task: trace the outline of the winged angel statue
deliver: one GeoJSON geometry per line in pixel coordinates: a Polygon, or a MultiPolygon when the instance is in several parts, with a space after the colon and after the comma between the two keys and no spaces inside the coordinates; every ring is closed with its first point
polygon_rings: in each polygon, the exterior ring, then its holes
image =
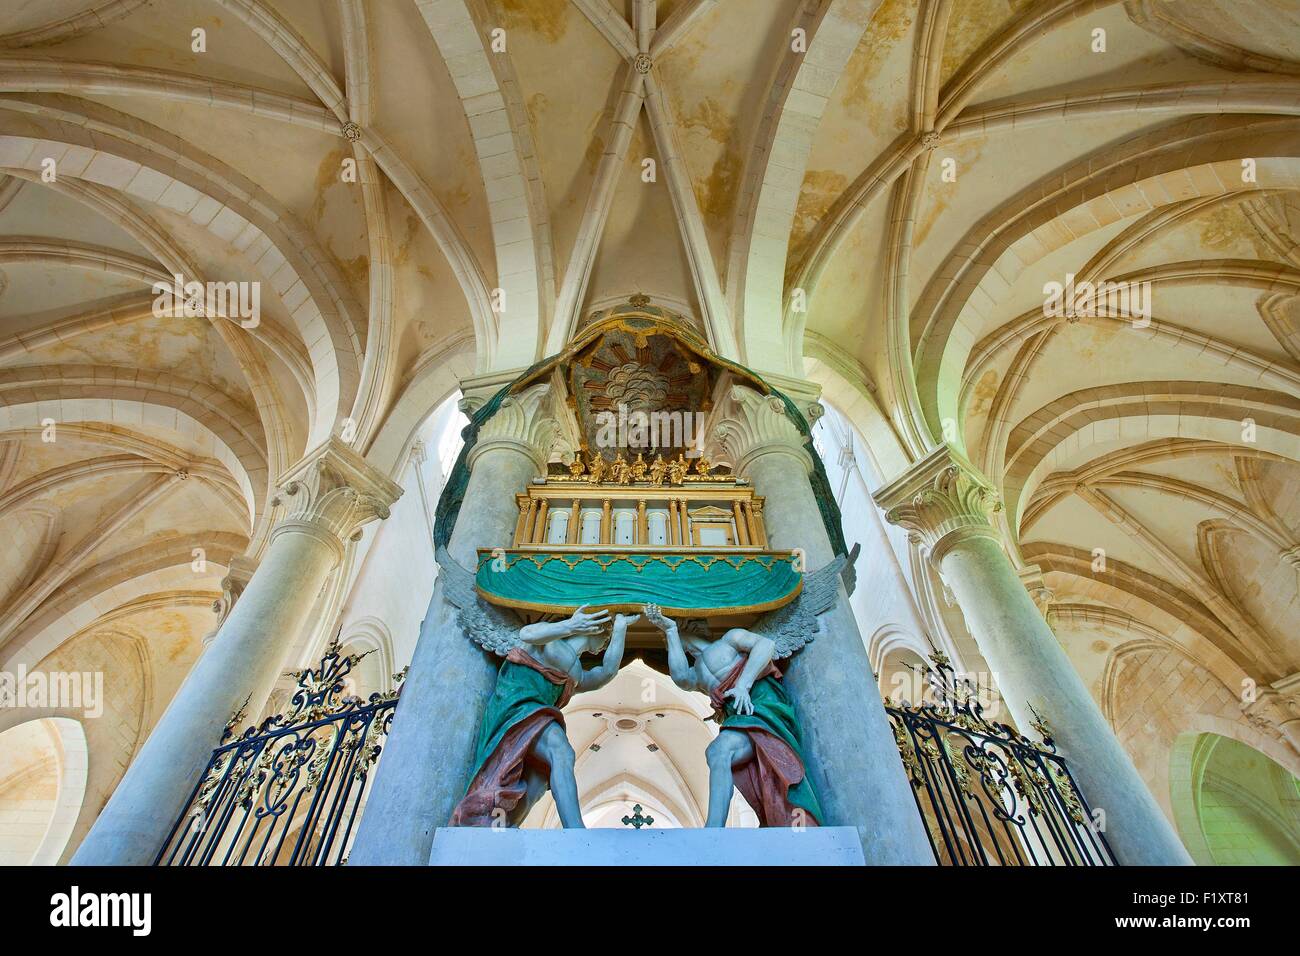
{"type": "MultiPolygon", "coordinates": [[[[487,650],[505,658],[479,730],[474,773],[468,791],[452,815],[452,825],[486,826],[517,825],[550,785],[564,827],[582,827],[573,769],[574,754],[565,734],[561,709],[573,692],[601,687],[615,676],[622,661],[627,627],[640,616],[615,615],[601,665],[583,670],[580,654],[601,649],[609,613],[587,613],[584,606],[564,621],[521,626],[513,614],[479,599],[473,576],[440,547],[437,555],[444,592],[467,636],[487,650]]],[[[835,605],[840,577],[847,579],[858,549],[841,556],[806,577],[796,600],[761,617],[754,630],[731,628],[715,641],[704,621],[688,621],[683,632],[653,604],[645,606],[645,617],[665,634],[672,680],[681,688],[709,693],[723,729],[705,751],[711,775],[707,827],[725,826],[734,781],[764,826],[817,826],[822,819],[817,796],[804,771],[801,734],[793,703],[780,681],[781,673],[772,661],[789,657],[817,637],[820,616],[835,605]]]]}

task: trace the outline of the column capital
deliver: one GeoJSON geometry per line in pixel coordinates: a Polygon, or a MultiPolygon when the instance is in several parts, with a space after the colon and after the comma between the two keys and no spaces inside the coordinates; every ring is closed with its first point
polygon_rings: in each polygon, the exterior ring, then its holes
{"type": "Polygon", "coordinates": [[[886,520],[909,531],[928,553],[936,567],[953,545],[971,537],[989,537],[996,541],[999,537],[990,517],[1002,507],[994,488],[965,458],[948,446],[942,446],[916,463],[900,477],[873,493],[874,500],[885,512],[886,520]]]}
{"type": "Polygon", "coordinates": [[[408,454],[408,462],[418,467],[423,465],[427,460],[428,455],[426,443],[421,439],[417,438],[412,445],[408,454]]]}
{"type": "Polygon", "coordinates": [[[468,460],[471,468],[481,455],[490,450],[504,447],[515,450],[531,459],[541,474],[545,473],[551,452],[563,435],[564,428],[554,409],[555,394],[550,382],[543,382],[506,397],[494,413],[480,428],[476,442],[468,460]]]}
{"type": "Polygon", "coordinates": [[[462,396],[458,402],[459,409],[467,416],[471,416],[501,389],[519,377],[526,370],[522,368],[514,370],[498,371],[477,374],[460,380],[462,396]]]}
{"type": "Polygon", "coordinates": [[[272,505],[286,507],[290,513],[272,530],[272,538],[289,529],[317,535],[334,549],[341,560],[346,540],[355,540],[363,526],[373,520],[388,518],[390,506],[404,493],[402,488],[367,462],[338,438],[333,436],[313,449],[281,476],[272,505]]]}
{"type": "Polygon", "coordinates": [[[1052,603],[1055,596],[1053,591],[1046,585],[1042,569],[1039,565],[1029,564],[1020,568],[1017,573],[1034,603],[1051,626],[1055,620],[1052,611],[1052,603]]]}
{"type": "Polygon", "coordinates": [[[762,371],[763,381],[778,389],[802,409],[807,406],[818,402],[822,393],[822,386],[818,383],[808,379],[786,375],[778,372],[770,371],[762,371]]]}
{"type": "Polygon", "coordinates": [[[256,561],[244,555],[233,556],[228,565],[228,571],[221,581],[222,596],[214,601],[212,607],[217,620],[212,630],[202,638],[203,646],[208,646],[213,640],[251,579],[257,567],[256,561]]]}
{"type": "Polygon", "coordinates": [[[777,395],[764,395],[747,386],[733,383],[725,389],[713,419],[712,433],[732,460],[735,473],[743,473],[755,459],[767,454],[778,453],[787,455],[799,461],[806,473],[812,470],[812,459],[808,452],[805,439],[787,415],[784,401],[777,395]]]}
{"type": "Polygon", "coordinates": [[[1296,673],[1258,689],[1255,700],[1242,706],[1242,710],[1249,721],[1264,730],[1280,734],[1295,750],[1300,751],[1300,673],[1296,673]]]}

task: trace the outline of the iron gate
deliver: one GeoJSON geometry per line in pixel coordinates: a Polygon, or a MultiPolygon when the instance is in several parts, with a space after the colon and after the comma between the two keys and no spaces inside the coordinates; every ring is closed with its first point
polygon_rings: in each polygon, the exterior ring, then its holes
{"type": "Polygon", "coordinates": [[[917,706],[895,705],[886,698],[886,711],[937,861],[942,865],[1058,865],[1113,866],[1117,864],[1102,831],[1062,757],[1057,754],[1048,724],[1039,717],[1033,726],[1044,739],[1039,744],[1008,726],[985,718],[973,684],[958,678],[942,653],[930,656],[934,666],[923,668],[929,690],[927,702],[917,706]]]}
{"type": "Polygon", "coordinates": [[[231,740],[236,726],[246,718],[242,709],[233,716],[197,785],[154,862],[159,866],[332,865],[342,864],[367,791],[371,771],[391,724],[405,670],[393,677],[397,689],[362,700],[348,692],[350,670],[370,652],[341,656],[337,640],[330,645],[317,667],[291,673],[298,685],[286,713],[275,715],[231,740]]]}

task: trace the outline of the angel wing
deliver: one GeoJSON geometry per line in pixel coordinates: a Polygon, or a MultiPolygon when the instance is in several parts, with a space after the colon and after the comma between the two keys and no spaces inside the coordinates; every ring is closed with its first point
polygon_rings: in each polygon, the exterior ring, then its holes
{"type": "Polygon", "coordinates": [[[757,621],[752,630],[774,641],[776,648],[773,657],[777,659],[789,657],[815,639],[820,629],[818,616],[832,608],[837,600],[837,587],[842,575],[856,559],[859,549],[856,545],[850,556],[840,555],[816,571],[804,575],[802,591],[794,601],[764,615],[757,621]]]}
{"type": "Polygon", "coordinates": [[[459,564],[444,547],[439,547],[436,552],[444,596],[456,609],[457,621],[468,637],[486,650],[503,657],[514,647],[523,645],[519,637],[520,623],[512,613],[483,601],[477,593],[474,575],[459,564]]]}
{"type": "Polygon", "coordinates": [[[846,588],[847,595],[851,598],[856,588],[856,562],[861,550],[861,543],[856,541],[847,556],[847,560],[841,572],[841,576],[846,588]]]}

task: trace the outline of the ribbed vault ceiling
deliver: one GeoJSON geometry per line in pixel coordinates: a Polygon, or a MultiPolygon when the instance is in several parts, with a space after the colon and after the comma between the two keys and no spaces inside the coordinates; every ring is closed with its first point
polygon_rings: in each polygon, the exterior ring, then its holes
{"type": "Polygon", "coordinates": [[[125,623],[148,635],[167,599],[214,594],[230,556],[260,547],[270,522],[268,484],[309,446],[346,429],[361,450],[389,457],[455,382],[438,369],[508,372],[555,350],[583,315],[641,292],[690,316],[722,352],[780,380],[813,377],[866,435],[886,479],[946,438],[1002,488],[1008,537],[1018,562],[1040,566],[1060,600],[1139,616],[1227,677],[1274,681],[1300,670],[1296,576],[1300,480],[1300,21],[1288,0],[1038,0],[44,0],[3,5],[0,35],[0,516],[22,544],[0,560],[0,662],[40,657],[133,600],[125,623]],[[1042,286],[1067,276],[1151,282],[1152,323],[1044,318],[1042,286]],[[262,282],[262,319],[256,330],[219,317],[154,317],[150,284],[179,272],[201,280],[262,282]],[[1107,573],[1089,568],[1097,547],[1112,559],[1107,573]]]}

